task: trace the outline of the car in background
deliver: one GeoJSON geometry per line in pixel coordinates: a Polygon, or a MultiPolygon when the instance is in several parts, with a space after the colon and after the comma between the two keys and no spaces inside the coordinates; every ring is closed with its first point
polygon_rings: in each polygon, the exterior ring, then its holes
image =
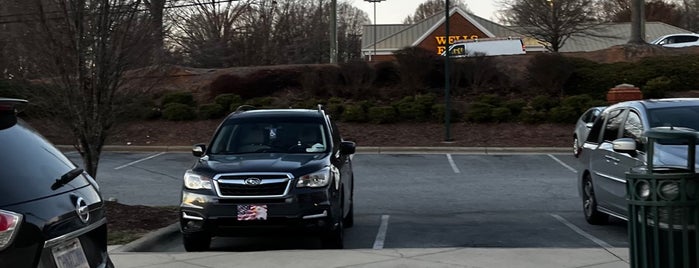
{"type": "Polygon", "coordinates": [[[682,47],[695,46],[699,45],[699,34],[691,33],[684,33],[680,34],[673,34],[662,36],[649,43],[666,47],[682,47]]]}
{"type": "Polygon", "coordinates": [[[0,154],[0,267],[114,267],[107,253],[107,225],[105,205],[99,191],[99,187],[92,177],[74,164],[49,142],[16,115],[17,110],[27,104],[24,100],[0,98],[0,143],[2,147],[0,154]]]}
{"type": "MultiPolygon", "coordinates": [[[[699,131],[699,98],[688,98],[686,99],[668,99],[627,101],[607,107],[600,115],[593,125],[583,147],[580,157],[582,164],[578,172],[578,188],[582,201],[585,219],[591,224],[602,224],[607,222],[609,216],[627,220],[626,179],[626,172],[645,167],[647,162],[646,152],[648,139],[644,135],[645,131],[656,128],[684,131],[699,131]]],[[[666,169],[687,169],[687,145],[671,141],[657,140],[654,145],[653,166],[666,169]]]]}
{"type": "Polygon", "coordinates": [[[212,236],[297,236],[309,234],[320,237],[324,248],[343,248],[343,228],[353,226],[354,183],[351,156],[355,151],[355,142],[343,141],[338,128],[328,115],[319,106],[317,110],[305,109],[270,109],[250,110],[242,107],[227,117],[217,129],[209,146],[198,144],[193,147],[193,155],[199,157],[193,167],[185,172],[180,209],[180,223],[184,246],[187,251],[200,251],[209,249],[212,236]]]}
{"type": "MultiPolygon", "coordinates": [[[[449,53],[451,58],[459,58],[479,56],[517,55],[526,53],[526,48],[521,38],[506,37],[508,38],[490,38],[470,39],[458,40],[454,42],[454,44],[449,47],[449,53]]],[[[447,51],[443,51],[442,56],[446,56],[447,51]]]]}
{"type": "Polygon", "coordinates": [[[598,106],[590,108],[583,113],[579,118],[576,123],[573,135],[573,153],[575,157],[578,157],[580,153],[583,144],[588,135],[589,131],[593,124],[596,119],[606,106],[598,106]]]}

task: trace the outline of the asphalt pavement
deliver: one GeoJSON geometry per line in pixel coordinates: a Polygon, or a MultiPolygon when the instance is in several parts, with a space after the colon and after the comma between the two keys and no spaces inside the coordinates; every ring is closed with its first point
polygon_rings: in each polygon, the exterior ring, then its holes
{"type": "MultiPolygon", "coordinates": [[[[179,239],[179,229],[177,223],[148,234],[140,239],[125,245],[110,246],[110,256],[117,267],[324,267],[529,267],[545,268],[550,267],[629,267],[628,250],[623,243],[584,246],[563,244],[538,247],[536,241],[529,243],[524,240],[513,239],[512,241],[525,241],[520,245],[500,246],[496,243],[482,246],[471,244],[456,247],[425,244],[399,244],[409,246],[388,248],[354,247],[342,250],[304,249],[286,248],[259,250],[230,251],[225,248],[210,252],[188,253],[180,250],[155,252],[151,250],[166,242],[179,239]]],[[[503,163],[510,161],[508,155],[529,155],[547,156],[568,154],[571,148],[535,148],[451,147],[361,147],[357,150],[366,163],[371,162],[383,168],[392,168],[371,155],[420,155],[441,154],[453,155],[457,165],[452,164],[452,168],[474,161],[467,155],[501,155],[506,157],[497,159],[503,163]],[[461,159],[455,155],[463,155],[461,159]]],[[[144,147],[117,146],[104,148],[108,151],[131,152],[188,152],[191,147],[144,147]]],[[[172,163],[187,165],[186,161],[173,157],[168,164],[153,167],[139,166],[134,172],[150,172],[170,168],[174,171],[180,167],[172,167],[172,163]]],[[[561,211],[556,214],[542,214],[550,221],[562,220],[566,224],[567,211],[561,211]]],[[[559,235],[556,231],[547,227],[535,230],[544,239],[559,235]]],[[[180,178],[162,170],[163,181],[175,180],[179,183],[180,178]]],[[[478,217],[494,218],[493,222],[510,220],[501,216],[484,214],[478,217]]],[[[407,225],[400,228],[394,227],[394,232],[410,233],[412,227],[407,225]]],[[[442,172],[450,169],[446,166],[428,170],[424,172],[442,172]]],[[[372,215],[376,213],[367,206],[360,209],[372,215]]],[[[473,203],[475,199],[464,196],[460,201],[473,203]]],[[[445,233],[443,239],[448,240],[450,236],[458,236],[458,233],[445,233]]],[[[106,165],[113,169],[120,168],[119,162],[106,165]]],[[[353,229],[361,228],[362,217],[358,217],[360,225],[348,230],[359,233],[353,229]]],[[[420,242],[420,233],[408,235],[420,242]]],[[[416,219],[405,216],[402,220],[414,223],[416,219]]],[[[434,158],[424,157],[414,161],[429,161],[434,158]]],[[[381,185],[371,186],[378,191],[384,190],[381,185]]],[[[539,174],[531,173],[523,176],[535,178],[539,174]]],[[[550,204],[550,208],[557,210],[560,205],[550,204]]],[[[459,178],[469,178],[470,174],[460,174],[459,178]]],[[[460,235],[479,236],[478,232],[460,235]]],[[[550,181],[539,181],[538,184],[550,184],[550,181]]],[[[406,206],[416,206],[420,200],[411,200],[417,202],[406,206]]],[[[473,217],[472,213],[457,217],[473,217]]],[[[372,202],[371,196],[366,196],[367,202],[372,202]]],[[[491,174],[480,174],[477,176],[490,176],[491,174]]],[[[456,232],[468,232],[466,228],[456,232]]],[[[544,199],[540,205],[546,206],[544,199]]],[[[438,173],[437,177],[447,176],[438,173]]],[[[485,237],[492,234],[479,234],[485,237]]],[[[137,156],[133,162],[139,161],[137,156]]],[[[481,232],[486,229],[477,229],[481,232]]]]}

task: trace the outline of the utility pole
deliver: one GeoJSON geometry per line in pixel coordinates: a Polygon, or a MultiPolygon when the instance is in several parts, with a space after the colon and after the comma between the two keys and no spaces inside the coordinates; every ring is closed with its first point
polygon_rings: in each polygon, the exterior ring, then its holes
{"type": "Polygon", "coordinates": [[[450,13],[450,5],[449,0],[445,0],[445,34],[446,42],[445,65],[445,137],[444,141],[448,142],[452,141],[451,134],[450,117],[451,113],[450,96],[450,58],[451,54],[449,49],[450,47],[450,37],[449,39],[450,31],[450,25],[449,21],[450,13]]]}
{"type": "Polygon", "coordinates": [[[645,23],[644,0],[631,0],[631,38],[628,43],[635,44],[645,44],[645,23]]]}
{"type": "Polygon", "coordinates": [[[374,34],[373,43],[373,53],[371,57],[370,56],[370,61],[374,61],[377,53],[376,46],[378,41],[377,38],[377,31],[376,12],[376,5],[379,1],[380,2],[385,0],[365,0],[365,1],[373,3],[373,13],[374,11],[373,18],[374,31],[373,36],[374,34]]]}
{"type": "Polygon", "coordinates": [[[331,2],[330,21],[329,26],[330,24],[330,63],[335,65],[338,61],[338,52],[337,29],[337,0],[332,0],[331,2]]]}

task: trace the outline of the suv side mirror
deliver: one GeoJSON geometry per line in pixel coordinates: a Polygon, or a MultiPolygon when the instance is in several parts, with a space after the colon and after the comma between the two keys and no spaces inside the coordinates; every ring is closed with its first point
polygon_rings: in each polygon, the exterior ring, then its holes
{"type": "Polygon", "coordinates": [[[342,141],[340,145],[340,153],[343,154],[347,155],[354,154],[356,150],[356,146],[355,142],[347,141],[342,141]]]}
{"type": "Polygon", "coordinates": [[[203,156],[206,150],[206,145],[204,144],[195,144],[192,149],[192,154],[197,157],[199,157],[203,156]]]}

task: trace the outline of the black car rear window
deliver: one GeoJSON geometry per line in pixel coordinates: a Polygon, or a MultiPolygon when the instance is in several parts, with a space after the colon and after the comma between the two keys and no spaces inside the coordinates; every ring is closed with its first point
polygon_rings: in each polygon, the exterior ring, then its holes
{"type": "MultiPolygon", "coordinates": [[[[51,144],[27,126],[20,120],[17,124],[9,128],[0,130],[0,144],[2,148],[0,152],[0,204],[14,203],[47,196],[55,193],[50,186],[62,175],[75,168],[75,165],[51,144]]],[[[76,186],[80,180],[75,180],[71,185],[76,186]]]]}

